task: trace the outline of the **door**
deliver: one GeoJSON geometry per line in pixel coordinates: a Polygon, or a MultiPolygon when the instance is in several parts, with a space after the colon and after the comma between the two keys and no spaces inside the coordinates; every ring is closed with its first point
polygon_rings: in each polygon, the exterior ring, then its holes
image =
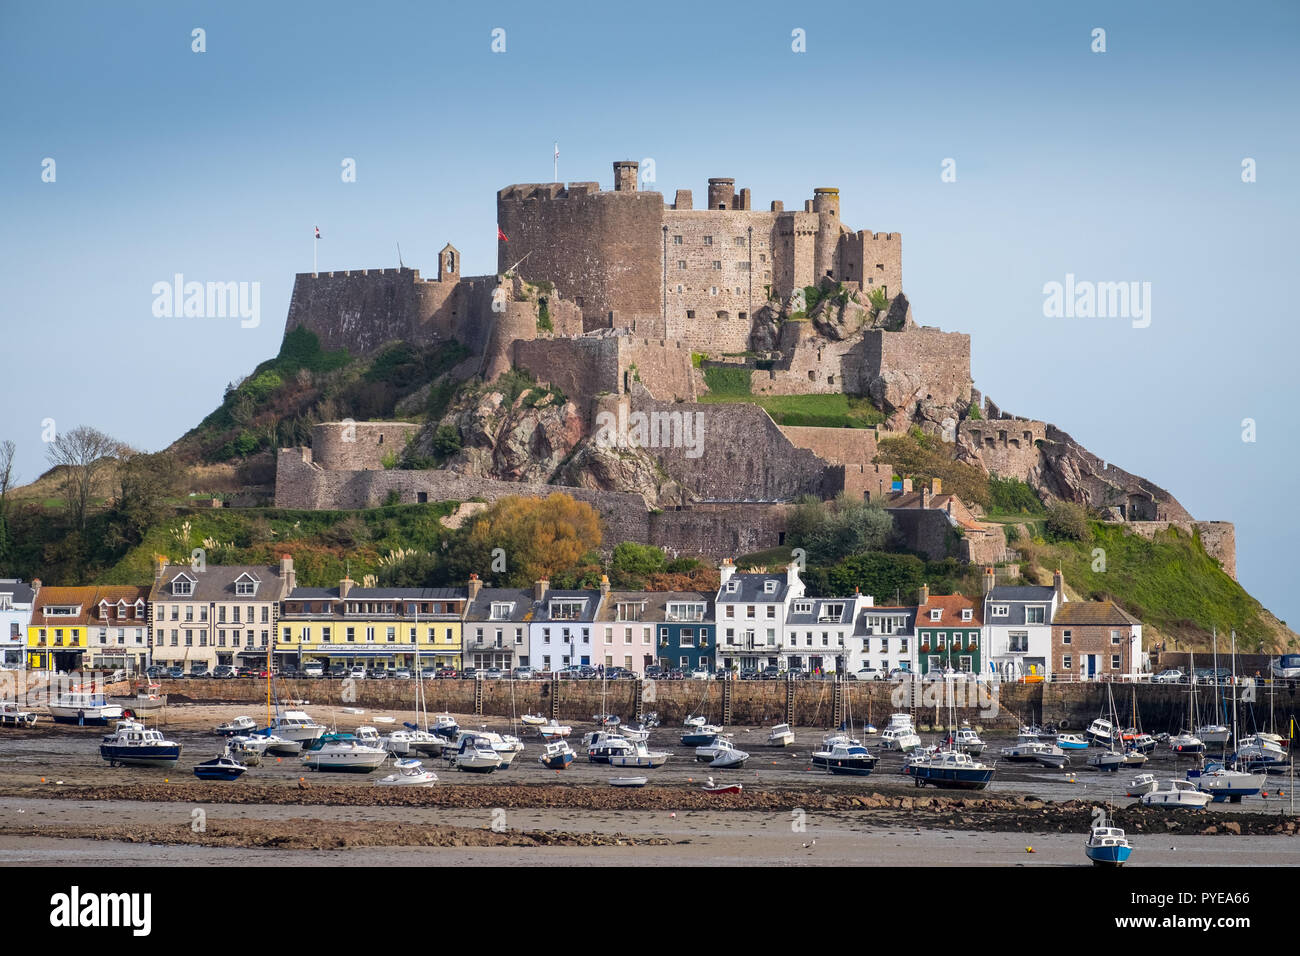
{"type": "Polygon", "coordinates": [[[1086,673],[1089,678],[1095,677],[1097,670],[1097,655],[1093,654],[1086,655],[1086,673]]]}

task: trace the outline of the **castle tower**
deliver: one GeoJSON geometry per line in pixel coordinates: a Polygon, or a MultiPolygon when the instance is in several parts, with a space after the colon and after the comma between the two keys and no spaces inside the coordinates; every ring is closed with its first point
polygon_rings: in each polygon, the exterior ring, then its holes
{"type": "Polygon", "coordinates": [[[709,178],[708,183],[708,209],[713,210],[729,210],[735,208],[734,200],[735,188],[735,178],[709,178]]]}
{"type": "Polygon", "coordinates": [[[459,251],[449,243],[439,252],[438,281],[458,282],[460,277],[460,258],[459,251]]]}
{"type": "Polygon", "coordinates": [[[638,179],[639,163],[635,161],[615,161],[613,165],[614,177],[614,190],[620,192],[636,192],[638,179]]]}
{"type": "Polygon", "coordinates": [[[814,282],[820,282],[824,277],[844,278],[835,271],[835,262],[841,228],[839,216],[839,192],[838,188],[822,187],[814,189],[812,208],[818,219],[817,231],[814,247],[814,282]]]}

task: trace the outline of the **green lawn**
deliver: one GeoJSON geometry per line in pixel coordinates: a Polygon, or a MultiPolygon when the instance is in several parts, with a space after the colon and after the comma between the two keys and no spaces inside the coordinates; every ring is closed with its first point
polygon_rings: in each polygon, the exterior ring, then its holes
{"type": "Polygon", "coordinates": [[[746,402],[762,406],[780,425],[865,428],[882,423],[885,417],[869,400],[840,394],[782,395],[756,395],[740,393],[723,393],[711,392],[700,397],[701,403],[723,403],[746,402]]]}

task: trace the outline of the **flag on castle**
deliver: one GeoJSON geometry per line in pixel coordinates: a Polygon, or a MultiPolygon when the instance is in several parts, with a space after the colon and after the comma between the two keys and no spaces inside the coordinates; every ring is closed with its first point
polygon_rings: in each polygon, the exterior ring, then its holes
{"type": "Polygon", "coordinates": [[[498,224],[497,231],[497,236],[499,241],[509,242],[508,238],[498,224]]]}
{"type": "Polygon", "coordinates": [[[318,227],[314,227],[315,229],[315,239],[319,240],[321,237],[320,231],[318,227]]]}

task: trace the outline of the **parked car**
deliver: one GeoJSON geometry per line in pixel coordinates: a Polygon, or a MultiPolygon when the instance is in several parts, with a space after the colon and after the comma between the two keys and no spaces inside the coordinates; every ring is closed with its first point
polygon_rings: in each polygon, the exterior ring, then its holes
{"type": "Polygon", "coordinates": [[[588,665],[579,665],[577,678],[587,680],[594,679],[599,676],[599,672],[596,667],[588,665]]]}
{"type": "Polygon", "coordinates": [[[1181,683],[1185,681],[1185,674],[1180,668],[1168,668],[1156,674],[1151,678],[1153,683],[1181,683]]]}
{"type": "Polygon", "coordinates": [[[236,673],[235,668],[231,665],[217,665],[212,672],[212,677],[219,679],[233,679],[236,673]]]}
{"type": "Polygon", "coordinates": [[[577,665],[571,665],[562,668],[555,672],[555,676],[560,679],[579,679],[581,676],[581,667],[577,665]]]}
{"type": "Polygon", "coordinates": [[[666,679],[671,680],[685,680],[685,672],[677,667],[669,671],[666,676],[666,679]]]}
{"type": "Polygon", "coordinates": [[[870,666],[866,666],[855,672],[850,674],[848,678],[861,681],[874,680],[883,680],[885,676],[883,672],[878,668],[870,666]]]}
{"type": "Polygon", "coordinates": [[[159,679],[167,675],[167,669],[158,665],[151,665],[146,670],[146,677],[151,680],[159,679]]]}
{"type": "Polygon", "coordinates": [[[376,680],[386,679],[389,675],[387,669],[382,667],[370,668],[366,675],[367,679],[376,680]]]}
{"type": "Polygon", "coordinates": [[[500,667],[491,667],[484,670],[482,676],[484,679],[495,680],[499,680],[505,678],[505,672],[500,667]]]}
{"type": "Polygon", "coordinates": [[[329,669],[329,676],[334,679],[343,679],[350,676],[351,670],[347,665],[336,664],[329,669]]]}
{"type": "Polygon", "coordinates": [[[1206,668],[1196,668],[1194,673],[1196,683],[1223,684],[1228,682],[1231,675],[1229,668],[1217,668],[1210,667],[1206,668]]]}
{"type": "Polygon", "coordinates": [[[645,678],[655,680],[662,679],[664,675],[664,668],[659,665],[651,665],[645,669],[645,678]]]}
{"type": "Polygon", "coordinates": [[[462,679],[478,679],[480,675],[479,669],[475,667],[470,667],[462,670],[458,676],[462,679]]]}
{"type": "Polygon", "coordinates": [[[353,679],[365,679],[367,676],[366,669],[361,666],[354,666],[349,671],[347,676],[353,679]]]}
{"type": "Polygon", "coordinates": [[[889,670],[888,679],[893,680],[909,680],[914,678],[915,674],[907,668],[896,668],[889,670]]]}
{"type": "Polygon", "coordinates": [[[319,662],[309,662],[303,666],[303,675],[308,678],[322,678],[325,674],[325,670],[324,665],[319,662]]]}
{"type": "Polygon", "coordinates": [[[392,677],[395,679],[402,679],[407,680],[412,679],[412,671],[408,668],[397,668],[392,673],[392,677]]]}
{"type": "Polygon", "coordinates": [[[277,672],[278,676],[287,679],[296,679],[301,675],[297,668],[291,665],[286,665],[277,672]]]}
{"type": "Polygon", "coordinates": [[[760,679],[765,680],[777,680],[782,676],[779,668],[775,665],[767,665],[760,673],[760,679]]]}
{"type": "Polygon", "coordinates": [[[425,667],[421,669],[420,674],[421,679],[435,679],[438,675],[438,669],[435,667],[429,666],[431,667],[425,667]]]}
{"type": "Polygon", "coordinates": [[[632,679],[635,676],[633,672],[621,666],[607,668],[604,673],[606,680],[632,679]]]}
{"type": "Polygon", "coordinates": [[[535,671],[530,667],[526,666],[522,666],[514,669],[512,676],[517,680],[531,680],[535,678],[535,671]]]}
{"type": "Polygon", "coordinates": [[[184,679],[186,675],[183,667],[179,666],[173,666],[168,669],[166,676],[170,679],[184,679]]]}
{"type": "Polygon", "coordinates": [[[757,668],[749,667],[740,669],[738,675],[738,679],[744,681],[760,680],[760,673],[757,668]]]}
{"type": "Polygon", "coordinates": [[[437,670],[436,675],[437,678],[458,678],[458,673],[455,667],[442,667],[437,670]]]}
{"type": "Polygon", "coordinates": [[[207,678],[211,676],[207,663],[193,665],[189,674],[190,678],[207,678]]]}
{"type": "Polygon", "coordinates": [[[694,680],[709,680],[713,677],[712,672],[705,668],[700,668],[690,672],[690,678],[694,680]]]}

